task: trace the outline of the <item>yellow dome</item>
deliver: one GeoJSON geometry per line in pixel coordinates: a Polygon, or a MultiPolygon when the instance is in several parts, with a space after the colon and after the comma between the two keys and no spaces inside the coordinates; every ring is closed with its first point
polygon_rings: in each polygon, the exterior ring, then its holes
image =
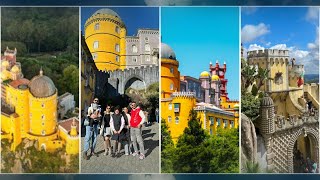
{"type": "Polygon", "coordinates": [[[2,61],[1,65],[3,66],[1,67],[8,67],[9,66],[9,62],[7,61],[2,61]]]}
{"type": "Polygon", "coordinates": [[[3,70],[1,73],[1,78],[4,82],[4,80],[10,79],[9,76],[9,72],[7,70],[3,70]]]}
{"type": "Polygon", "coordinates": [[[218,81],[219,80],[219,76],[217,75],[213,75],[212,77],[212,81],[218,81]]]}
{"type": "Polygon", "coordinates": [[[200,77],[209,77],[210,75],[210,73],[206,71],[203,71],[200,75],[200,77]]]}
{"type": "Polygon", "coordinates": [[[20,71],[19,67],[16,65],[14,65],[11,70],[11,72],[15,73],[19,73],[20,71]]]}

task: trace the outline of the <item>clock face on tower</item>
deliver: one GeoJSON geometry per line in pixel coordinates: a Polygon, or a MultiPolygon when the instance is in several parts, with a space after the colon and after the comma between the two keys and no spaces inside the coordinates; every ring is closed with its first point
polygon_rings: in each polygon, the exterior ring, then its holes
{"type": "Polygon", "coordinates": [[[219,76],[223,76],[224,74],[224,72],[223,71],[219,71],[219,76]]]}

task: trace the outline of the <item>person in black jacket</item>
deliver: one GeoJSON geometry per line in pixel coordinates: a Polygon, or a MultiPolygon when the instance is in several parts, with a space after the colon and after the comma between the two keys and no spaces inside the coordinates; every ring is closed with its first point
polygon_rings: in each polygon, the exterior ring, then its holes
{"type": "Polygon", "coordinates": [[[120,114],[121,110],[120,106],[117,106],[116,105],[113,116],[112,114],[110,120],[110,125],[112,132],[113,130],[113,136],[112,134],[111,140],[113,140],[113,156],[117,156],[120,154],[121,146],[121,142],[125,137],[125,135],[123,129],[125,125],[125,121],[121,113],[120,114]]]}
{"type": "Polygon", "coordinates": [[[106,109],[104,112],[104,116],[103,117],[100,125],[101,129],[101,134],[104,140],[104,148],[105,150],[104,155],[111,155],[111,145],[110,138],[112,134],[110,125],[110,121],[112,113],[110,112],[111,110],[111,106],[107,104],[106,109]]]}
{"type": "Polygon", "coordinates": [[[129,113],[128,114],[128,109],[129,108],[125,107],[124,106],[122,114],[124,118],[125,122],[125,126],[123,130],[125,134],[125,139],[123,141],[124,143],[125,155],[129,156],[127,155],[131,154],[131,151],[130,151],[132,143],[131,144],[130,133],[130,121],[131,117],[129,113]]]}

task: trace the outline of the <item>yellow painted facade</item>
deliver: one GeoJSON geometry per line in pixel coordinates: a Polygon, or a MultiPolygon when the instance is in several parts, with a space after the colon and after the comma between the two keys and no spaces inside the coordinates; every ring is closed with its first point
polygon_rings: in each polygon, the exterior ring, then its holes
{"type": "Polygon", "coordinates": [[[162,97],[160,98],[169,98],[173,92],[179,92],[180,90],[180,72],[178,71],[179,63],[177,60],[167,59],[161,59],[161,85],[162,93],[161,91],[162,97]]]}
{"type": "Polygon", "coordinates": [[[94,61],[96,65],[99,70],[111,70],[124,69],[126,66],[125,58],[126,52],[126,39],[125,41],[126,33],[126,28],[124,24],[120,18],[116,13],[109,9],[101,9],[95,13],[86,21],[85,26],[85,40],[93,57],[94,61]]]}
{"type": "MultiPolygon", "coordinates": [[[[211,104],[207,104],[202,102],[197,104],[196,100],[195,93],[191,92],[180,92],[180,80],[179,63],[176,59],[173,51],[170,47],[165,44],[162,44],[161,61],[161,118],[165,120],[174,143],[178,141],[179,136],[183,134],[184,129],[188,126],[189,115],[191,110],[195,110],[202,124],[202,127],[207,130],[212,135],[214,135],[217,129],[219,120],[221,124],[220,126],[224,126],[223,123],[226,122],[226,128],[237,128],[239,124],[239,105],[235,102],[227,102],[226,98],[224,101],[224,106],[230,105],[232,108],[232,113],[225,110],[218,108],[211,104]]],[[[200,77],[206,77],[211,75],[209,73],[204,71],[204,72],[201,73],[200,77]]]]}
{"type": "Polygon", "coordinates": [[[161,116],[163,120],[164,118],[168,126],[172,138],[174,142],[177,142],[178,138],[181,134],[183,134],[184,129],[188,126],[188,121],[190,112],[194,107],[196,103],[196,98],[183,95],[179,96],[181,97],[172,98],[174,99],[167,101],[161,101],[161,116]],[[175,112],[174,108],[175,104],[179,104],[180,106],[179,112],[175,112]]]}
{"type": "MultiPolygon", "coordinates": [[[[49,152],[52,152],[66,145],[67,149],[67,153],[74,154],[79,154],[79,146],[75,146],[75,144],[79,143],[79,136],[73,132],[74,138],[70,140],[68,132],[62,133],[58,131],[57,112],[57,97],[58,93],[57,90],[51,82],[50,78],[44,76],[42,70],[41,70],[39,75],[35,77],[30,81],[24,78],[12,79],[6,79],[6,82],[2,81],[1,85],[2,93],[1,97],[3,101],[1,105],[2,109],[1,114],[1,139],[8,139],[11,144],[10,150],[15,151],[17,146],[21,143],[24,138],[36,141],[38,145],[38,150],[44,149],[49,152]],[[40,96],[43,91],[41,91],[49,85],[53,93],[47,96],[40,96]],[[33,82],[33,79],[39,79],[43,86],[39,85],[33,82]],[[33,93],[37,92],[37,95],[33,94],[33,93]],[[36,87],[32,86],[36,84],[36,87]],[[32,92],[31,88],[34,88],[32,92]],[[67,148],[71,146],[71,148],[67,148]]],[[[14,66],[15,72],[21,72],[21,69],[16,69],[20,67],[14,66]]],[[[1,67],[2,70],[9,67],[1,67]]],[[[1,64],[7,64],[2,62],[1,64]]]]}

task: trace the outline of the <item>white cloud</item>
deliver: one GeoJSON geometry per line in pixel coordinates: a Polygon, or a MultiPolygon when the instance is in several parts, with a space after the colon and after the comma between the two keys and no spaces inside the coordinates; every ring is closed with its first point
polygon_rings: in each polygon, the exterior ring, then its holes
{"type": "Polygon", "coordinates": [[[264,50],[265,48],[259,45],[255,44],[252,44],[248,46],[250,47],[246,50],[249,51],[260,50],[264,50]]]}
{"type": "Polygon", "coordinates": [[[257,25],[251,25],[249,24],[244,26],[241,31],[241,41],[244,43],[250,42],[261,36],[262,36],[270,32],[268,26],[263,23],[261,23],[257,25]]]}
{"type": "Polygon", "coordinates": [[[309,20],[314,20],[318,21],[319,17],[319,8],[317,7],[309,7],[306,15],[306,19],[309,20]]]}
{"type": "Polygon", "coordinates": [[[135,174],[137,175],[131,175],[129,176],[129,180],[176,180],[174,176],[170,174],[157,174],[145,175],[141,175],[135,174]]]}
{"type": "Polygon", "coordinates": [[[267,42],[266,45],[266,46],[270,46],[271,44],[271,42],[267,42]]]}

